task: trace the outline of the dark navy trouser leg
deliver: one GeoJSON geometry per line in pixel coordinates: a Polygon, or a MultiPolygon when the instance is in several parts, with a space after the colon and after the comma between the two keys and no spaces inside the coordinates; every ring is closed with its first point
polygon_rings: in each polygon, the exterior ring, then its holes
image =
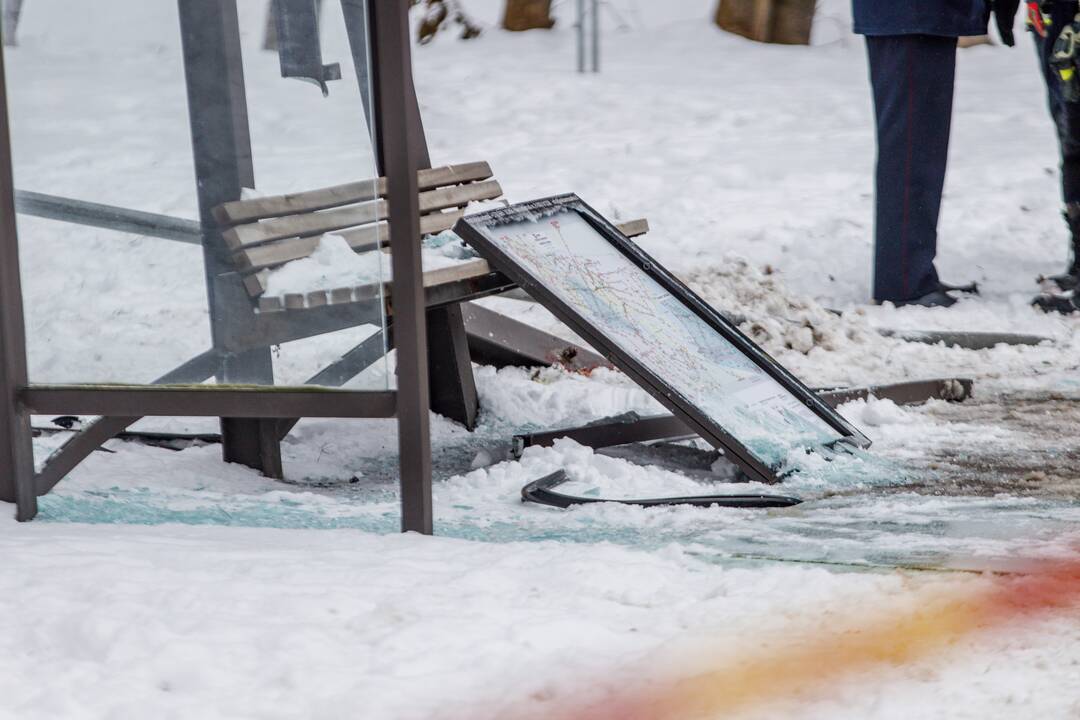
{"type": "Polygon", "coordinates": [[[939,280],[933,263],[936,252],[938,219],[947,161],[955,74],[956,38],[916,35],[872,36],[866,37],[877,125],[878,150],[876,190],[874,298],[879,301],[899,301],[917,298],[937,289],[939,280]]]}

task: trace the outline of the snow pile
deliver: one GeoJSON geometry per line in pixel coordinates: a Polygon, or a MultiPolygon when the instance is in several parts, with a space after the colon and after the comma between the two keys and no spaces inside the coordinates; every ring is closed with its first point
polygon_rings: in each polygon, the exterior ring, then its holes
{"type": "Polygon", "coordinates": [[[909,424],[918,421],[918,417],[912,412],[900,407],[893,400],[871,397],[867,399],[845,404],[841,409],[842,414],[849,420],[857,425],[864,425],[874,427],[897,424],[909,424]]]}
{"type": "Polygon", "coordinates": [[[270,272],[266,285],[265,295],[269,297],[281,296],[291,293],[304,293],[309,291],[353,287],[379,282],[390,274],[390,262],[386,255],[378,251],[361,253],[354,252],[344,237],[333,234],[325,234],[320,240],[316,249],[310,256],[292,261],[270,272]]]}
{"type": "Polygon", "coordinates": [[[579,425],[586,422],[631,411],[644,415],[657,415],[668,411],[621,372],[600,368],[585,374],[568,371],[557,366],[540,369],[478,367],[475,371],[478,392],[485,417],[505,426],[543,428],[579,425]]]}
{"type": "Polygon", "coordinates": [[[720,264],[693,270],[683,274],[684,281],[714,307],[737,322],[742,330],[766,350],[775,353],[790,349],[806,355],[816,348],[827,351],[842,351],[852,344],[882,343],[882,339],[864,319],[852,314],[836,315],[811,298],[790,291],[780,273],[768,265],[760,270],[742,256],[727,253],[720,264]]]}
{"type": "MultiPolygon", "coordinates": [[[[292,293],[304,293],[312,291],[354,287],[381,282],[387,282],[392,279],[390,255],[379,251],[356,253],[349,245],[346,239],[337,234],[326,234],[321,237],[316,249],[310,256],[289,262],[269,273],[265,295],[269,297],[277,297],[292,293]]],[[[442,244],[438,247],[423,247],[422,260],[424,270],[428,271],[457,265],[468,259],[456,245],[442,244]]]]}
{"type": "Polygon", "coordinates": [[[1002,386],[1049,387],[1072,387],[1075,364],[1072,360],[1080,350],[1080,319],[1048,316],[1033,309],[1018,297],[1005,308],[976,298],[963,299],[954,308],[942,309],[859,306],[837,314],[807,295],[791,290],[786,281],[787,275],[767,265],[760,269],[740,255],[726,254],[721,262],[683,272],[683,280],[708,302],[737,323],[740,329],[808,384],[821,386],[883,383],[946,376],[975,378],[978,392],[997,392],[1002,386]],[[1036,346],[1000,346],[979,350],[916,343],[880,335],[876,328],[980,330],[993,330],[996,318],[998,331],[1042,332],[1051,340],[1036,346]]]}

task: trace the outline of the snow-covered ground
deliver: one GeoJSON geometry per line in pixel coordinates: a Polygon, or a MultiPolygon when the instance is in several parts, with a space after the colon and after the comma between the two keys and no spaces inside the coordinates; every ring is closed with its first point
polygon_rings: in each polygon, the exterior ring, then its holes
{"type": "MultiPolygon", "coordinates": [[[[925,594],[990,582],[977,571],[1010,570],[1021,557],[1069,558],[1080,536],[1074,428],[1080,420],[1080,320],[1041,315],[1027,306],[1038,274],[1060,270],[1066,252],[1054,166],[1056,149],[1031,48],[978,47],[962,51],[938,263],[947,280],[979,280],[984,294],[947,311],[868,307],[874,143],[864,55],[842,0],[821,3],[813,48],[763,46],[721,33],[708,22],[712,0],[614,0],[604,12],[603,73],[578,76],[568,2],[554,31],[511,35],[496,30],[500,1],[467,0],[489,32],[467,44],[448,34],[414,52],[417,86],[435,164],[487,160],[513,202],[572,190],[614,220],[648,217],[653,230],[640,241],[811,386],[957,375],[976,379],[974,402],[906,408],[871,399],[841,409],[876,442],[870,453],[808,467],[781,488],[808,502],[772,512],[599,506],[563,511],[520,503],[522,484],[565,466],[578,493],[621,497],[747,491],[713,470],[704,448],[640,448],[625,456],[602,455],[568,442],[506,460],[512,434],[659,406],[620,374],[476,368],[483,418],[476,434],[434,417],[437,538],[398,536],[395,425],[376,421],[303,421],[284,444],[287,484],[223,463],[215,445],[173,451],[111,441],[43,499],[38,522],[0,527],[0,717],[445,718],[569,717],[567,708],[707,670],[725,657],[818,641],[858,608],[898,608],[925,594]],[[1048,337],[1040,346],[972,351],[883,339],[874,328],[1014,331],[1048,337]]],[[[19,187],[191,217],[196,207],[173,2],[98,5],[29,0],[18,49],[7,53],[19,187]]],[[[35,381],[147,381],[209,346],[200,251],[190,246],[20,218],[31,368],[35,381]]],[[[942,655],[859,676],[754,710],[763,718],[1080,717],[1080,621],[1061,611],[1008,628],[966,636],[942,655]]],[[[303,108],[318,92],[294,82],[295,103],[275,107],[277,61],[256,53],[265,2],[241,0],[257,179],[263,192],[354,180],[370,172],[370,154],[340,152],[341,138],[364,136],[358,106],[345,104],[314,126],[303,108]]],[[[281,348],[275,364],[280,381],[300,381],[372,330],[363,328],[281,348]]],[[[499,298],[487,304],[553,332],[569,332],[537,305],[499,298]]],[[[376,388],[394,377],[381,363],[353,384],[376,388]]],[[[66,437],[50,432],[34,442],[39,463],[66,437]]],[[[167,422],[212,431],[212,422],[167,422]]]]}

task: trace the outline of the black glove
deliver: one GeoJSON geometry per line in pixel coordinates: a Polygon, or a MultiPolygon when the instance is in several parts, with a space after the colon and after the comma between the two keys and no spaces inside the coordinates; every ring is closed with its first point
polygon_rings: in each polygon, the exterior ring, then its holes
{"type": "Polygon", "coordinates": [[[1020,4],[1020,0],[990,0],[991,4],[991,8],[999,34],[1003,43],[1009,47],[1015,46],[1015,38],[1013,29],[1016,15],[1020,4]]]}

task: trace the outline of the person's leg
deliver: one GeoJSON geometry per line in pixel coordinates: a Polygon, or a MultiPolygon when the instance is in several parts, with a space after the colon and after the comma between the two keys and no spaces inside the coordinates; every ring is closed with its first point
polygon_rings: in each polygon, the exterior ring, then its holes
{"type": "Polygon", "coordinates": [[[951,120],[955,70],[956,38],[911,35],[866,37],[877,124],[877,142],[874,297],[878,301],[905,301],[921,297],[939,289],[939,280],[933,263],[936,252],[937,226],[946,167],[951,120]]]}
{"type": "Polygon", "coordinates": [[[1034,34],[1042,72],[1047,86],[1048,107],[1056,128],[1060,147],[1060,168],[1065,219],[1070,231],[1070,256],[1066,272],[1051,279],[1063,290],[1072,290],[1080,281],[1080,103],[1066,101],[1060,78],[1050,65],[1054,45],[1062,29],[1072,23],[1080,7],[1077,2],[1065,3],[1056,3],[1050,6],[1051,23],[1047,26],[1047,38],[1041,38],[1034,34]]]}

